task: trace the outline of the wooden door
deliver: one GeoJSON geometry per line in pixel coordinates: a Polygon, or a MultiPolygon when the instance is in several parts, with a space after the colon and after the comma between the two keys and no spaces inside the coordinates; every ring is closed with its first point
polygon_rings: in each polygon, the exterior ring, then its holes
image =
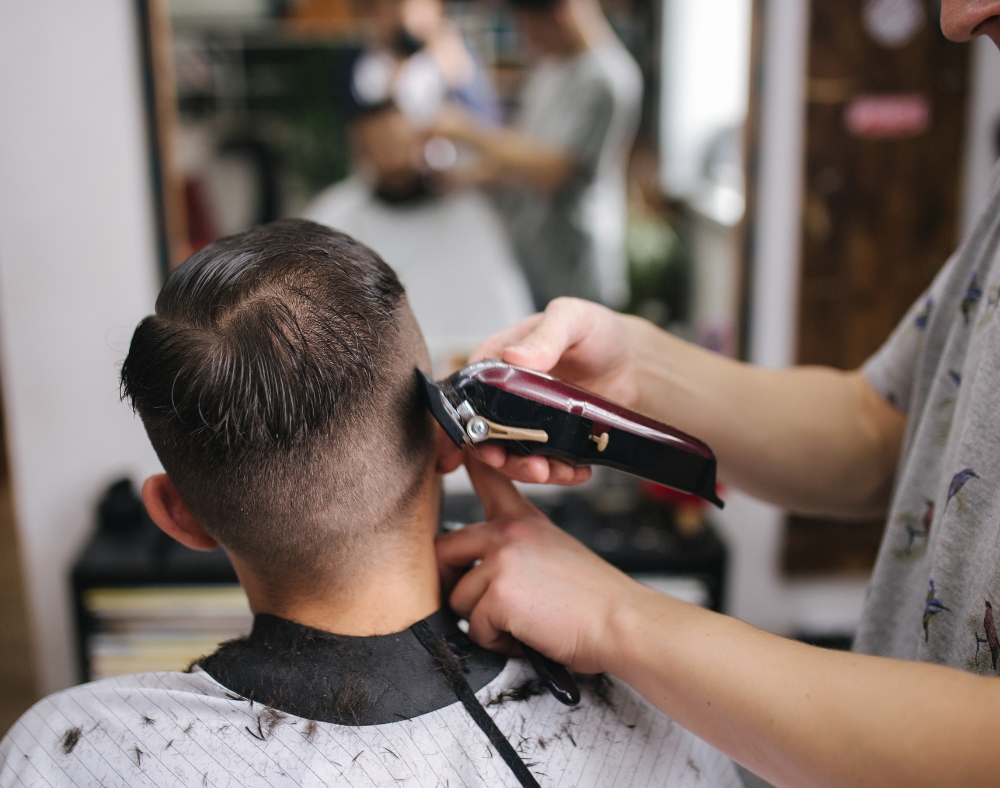
{"type": "Polygon", "coordinates": [[[173,60],[171,20],[168,0],[134,0],[139,40],[150,179],[152,183],[158,258],[163,278],[191,253],[188,237],[187,213],[184,201],[184,184],[177,158],[178,112],[173,60]]]}
{"type": "MultiPolygon", "coordinates": [[[[969,47],[948,42],[939,31],[937,3],[926,0],[812,0],[809,46],[802,256],[799,304],[798,362],[855,369],[878,348],[957,245],[960,179],[970,55],[969,47]]],[[[881,521],[851,525],[791,516],[788,524],[784,564],[789,573],[865,571],[872,567],[885,522],[881,521]]]]}

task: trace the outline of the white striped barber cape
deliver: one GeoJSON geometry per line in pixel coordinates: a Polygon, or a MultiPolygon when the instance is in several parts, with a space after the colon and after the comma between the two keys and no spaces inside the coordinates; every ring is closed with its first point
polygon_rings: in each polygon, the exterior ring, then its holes
{"type": "MultiPolygon", "coordinates": [[[[0,788],[51,786],[189,788],[193,786],[275,788],[282,786],[349,786],[355,788],[454,788],[480,786],[518,788],[518,780],[459,702],[400,722],[355,727],[305,720],[238,698],[198,667],[191,673],[162,672],[119,677],[82,685],[50,696],[30,709],[0,743],[0,788]]],[[[624,684],[610,679],[601,692],[586,691],[578,707],[564,707],[546,692],[520,701],[515,691],[535,675],[526,662],[514,659],[476,695],[543,788],[601,786],[646,788],[651,786],[741,788],[742,783],[728,758],[663,715],[624,684]]]]}

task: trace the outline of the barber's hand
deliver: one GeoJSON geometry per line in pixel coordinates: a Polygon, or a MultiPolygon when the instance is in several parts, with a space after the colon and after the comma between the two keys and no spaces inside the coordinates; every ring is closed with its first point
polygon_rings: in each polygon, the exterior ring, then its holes
{"type": "Polygon", "coordinates": [[[620,603],[647,590],[620,571],[615,569],[557,527],[521,495],[507,478],[469,456],[466,462],[470,477],[485,510],[487,521],[438,537],[436,550],[445,590],[450,590],[451,609],[468,620],[470,637],[482,646],[507,653],[518,653],[514,638],[578,672],[595,673],[607,669],[601,656],[609,647],[612,616],[620,603]]]}
{"type": "Polygon", "coordinates": [[[478,138],[478,130],[474,121],[466,111],[454,103],[449,103],[444,105],[438,113],[427,132],[431,136],[437,135],[449,138],[458,142],[475,145],[478,138]]]}
{"type": "MultiPolygon", "coordinates": [[[[546,310],[486,339],[470,356],[470,362],[493,358],[536,371],[550,373],[626,407],[636,407],[639,396],[635,357],[635,343],[644,321],[617,313],[603,306],[576,298],[558,298],[550,302],[546,310]]],[[[518,481],[542,483],[577,484],[590,478],[590,468],[574,468],[560,461],[540,456],[515,457],[496,444],[485,444],[476,448],[476,455],[482,461],[518,481]]]]}

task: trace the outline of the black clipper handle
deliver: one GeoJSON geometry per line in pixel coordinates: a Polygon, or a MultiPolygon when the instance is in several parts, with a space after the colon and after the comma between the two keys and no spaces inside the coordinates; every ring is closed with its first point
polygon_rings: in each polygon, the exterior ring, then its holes
{"type": "Polygon", "coordinates": [[[567,706],[575,706],[580,702],[581,694],[578,685],[568,670],[562,665],[544,656],[529,646],[523,645],[525,657],[532,666],[541,681],[556,700],[567,706]]]}

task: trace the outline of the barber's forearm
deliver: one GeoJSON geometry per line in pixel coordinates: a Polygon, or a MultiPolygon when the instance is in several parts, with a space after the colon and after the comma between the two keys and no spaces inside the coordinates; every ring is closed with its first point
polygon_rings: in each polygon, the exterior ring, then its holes
{"type": "Polygon", "coordinates": [[[676,721],[778,786],[908,786],[974,785],[988,775],[1000,775],[1000,751],[992,745],[1000,735],[1000,720],[995,713],[1000,697],[998,681],[938,666],[870,657],[810,647],[757,630],[741,622],[644,590],[618,609],[601,663],[676,721]]]}
{"type": "Polygon", "coordinates": [[[634,356],[637,408],[705,440],[715,450],[724,480],[756,496],[799,512],[860,517],[885,511],[890,493],[906,418],[877,396],[860,374],[818,367],[800,367],[787,370],[768,370],[728,359],[679,339],[635,318],[624,318],[634,356]]]}
{"type": "Polygon", "coordinates": [[[489,162],[482,171],[492,173],[491,183],[515,182],[541,192],[550,193],[557,191],[569,182],[575,172],[575,162],[569,154],[561,149],[539,143],[516,131],[508,129],[473,129],[466,140],[480,151],[489,162]]]}

